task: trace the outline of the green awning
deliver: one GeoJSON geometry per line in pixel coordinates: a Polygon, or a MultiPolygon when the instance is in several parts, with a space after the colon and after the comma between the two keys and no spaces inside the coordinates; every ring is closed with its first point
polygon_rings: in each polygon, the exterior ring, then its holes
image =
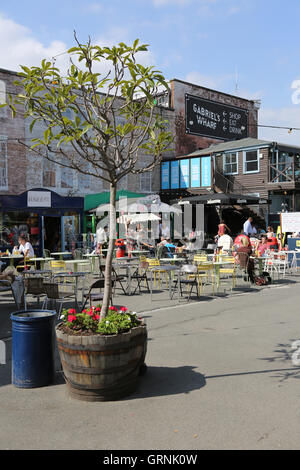
{"type": "MultiPolygon", "coordinates": [[[[101,193],[96,194],[86,195],[84,198],[84,211],[89,211],[89,210],[97,208],[99,205],[106,204],[110,202],[110,191],[106,191],[101,193]]],[[[146,194],[138,193],[133,192],[125,190],[119,190],[118,192],[117,190],[116,200],[118,200],[123,197],[132,198],[137,198],[146,196],[146,194]]]]}

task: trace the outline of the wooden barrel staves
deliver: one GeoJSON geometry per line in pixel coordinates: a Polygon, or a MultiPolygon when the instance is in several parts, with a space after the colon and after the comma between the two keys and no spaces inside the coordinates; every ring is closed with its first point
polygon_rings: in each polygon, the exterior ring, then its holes
{"type": "Polygon", "coordinates": [[[97,335],[68,335],[60,329],[57,324],[56,333],[59,353],[69,393],[74,398],[89,401],[107,401],[120,399],[127,396],[136,390],[138,383],[140,371],[144,364],[147,347],[147,330],[145,325],[132,328],[129,332],[111,336],[97,335]]]}

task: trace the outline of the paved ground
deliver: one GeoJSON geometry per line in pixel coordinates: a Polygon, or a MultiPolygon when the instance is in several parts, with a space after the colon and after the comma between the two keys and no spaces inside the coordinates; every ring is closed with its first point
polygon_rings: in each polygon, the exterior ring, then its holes
{"type": "Polygon", "coordinates": [[[127,400],[105,403],[89,403],[77,401],[68,397],[65,385],[58,374],[56,384],[48,387],[26,390],[16,388],[11,385],[10,370],[10,353],[11,347],[9,314],[14,308],[4,300],[1,304],[0,331],[7,345],[7,365],[0,365],[0,449],[223,449],[299,449],[300,415],[300,369],[292,365],[291,357],[291,342],[300,338],[299,305],[299,278],[295,277],[269,288],[240,291],[214,300],[205,296],[197,303],[194,298],[189,304],[178,304],[176,300],[170,302],[166,293],[157,294],[151,305],[148,295],[116,298],[118,302],[143,312],[149,329],[149,338],[147,358],[148,372],[142,379],[138,391],[127,400]]]}

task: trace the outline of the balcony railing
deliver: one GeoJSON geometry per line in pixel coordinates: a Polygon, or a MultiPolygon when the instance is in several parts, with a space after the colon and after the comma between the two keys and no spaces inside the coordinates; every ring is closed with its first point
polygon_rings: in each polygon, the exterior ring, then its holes
{"type": "Polygon", "coordinates": [[[300,182],[300,167],[293,162],[285,163],[273,164],[269,161],[269,183],[279,183],[300,182]]]}

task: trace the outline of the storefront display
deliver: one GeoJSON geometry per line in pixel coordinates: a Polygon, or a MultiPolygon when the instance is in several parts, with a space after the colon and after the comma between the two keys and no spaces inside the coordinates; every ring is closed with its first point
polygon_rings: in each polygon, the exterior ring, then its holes
{"type": "Polygon", "coordinates": [[[82,245],[81,235],[82,231],[82,220],[84,199],[80,197],[63,197],[51,191],[40,189],[34,189],[16,196],[0,196],[0,251],[12,250],[14,246],[18,246],[18,239],[19,235],[24,235],[31,243],[37,256],[42,256],[45,249],[52,251],[72,251],[76,248],[82,245]]]}

